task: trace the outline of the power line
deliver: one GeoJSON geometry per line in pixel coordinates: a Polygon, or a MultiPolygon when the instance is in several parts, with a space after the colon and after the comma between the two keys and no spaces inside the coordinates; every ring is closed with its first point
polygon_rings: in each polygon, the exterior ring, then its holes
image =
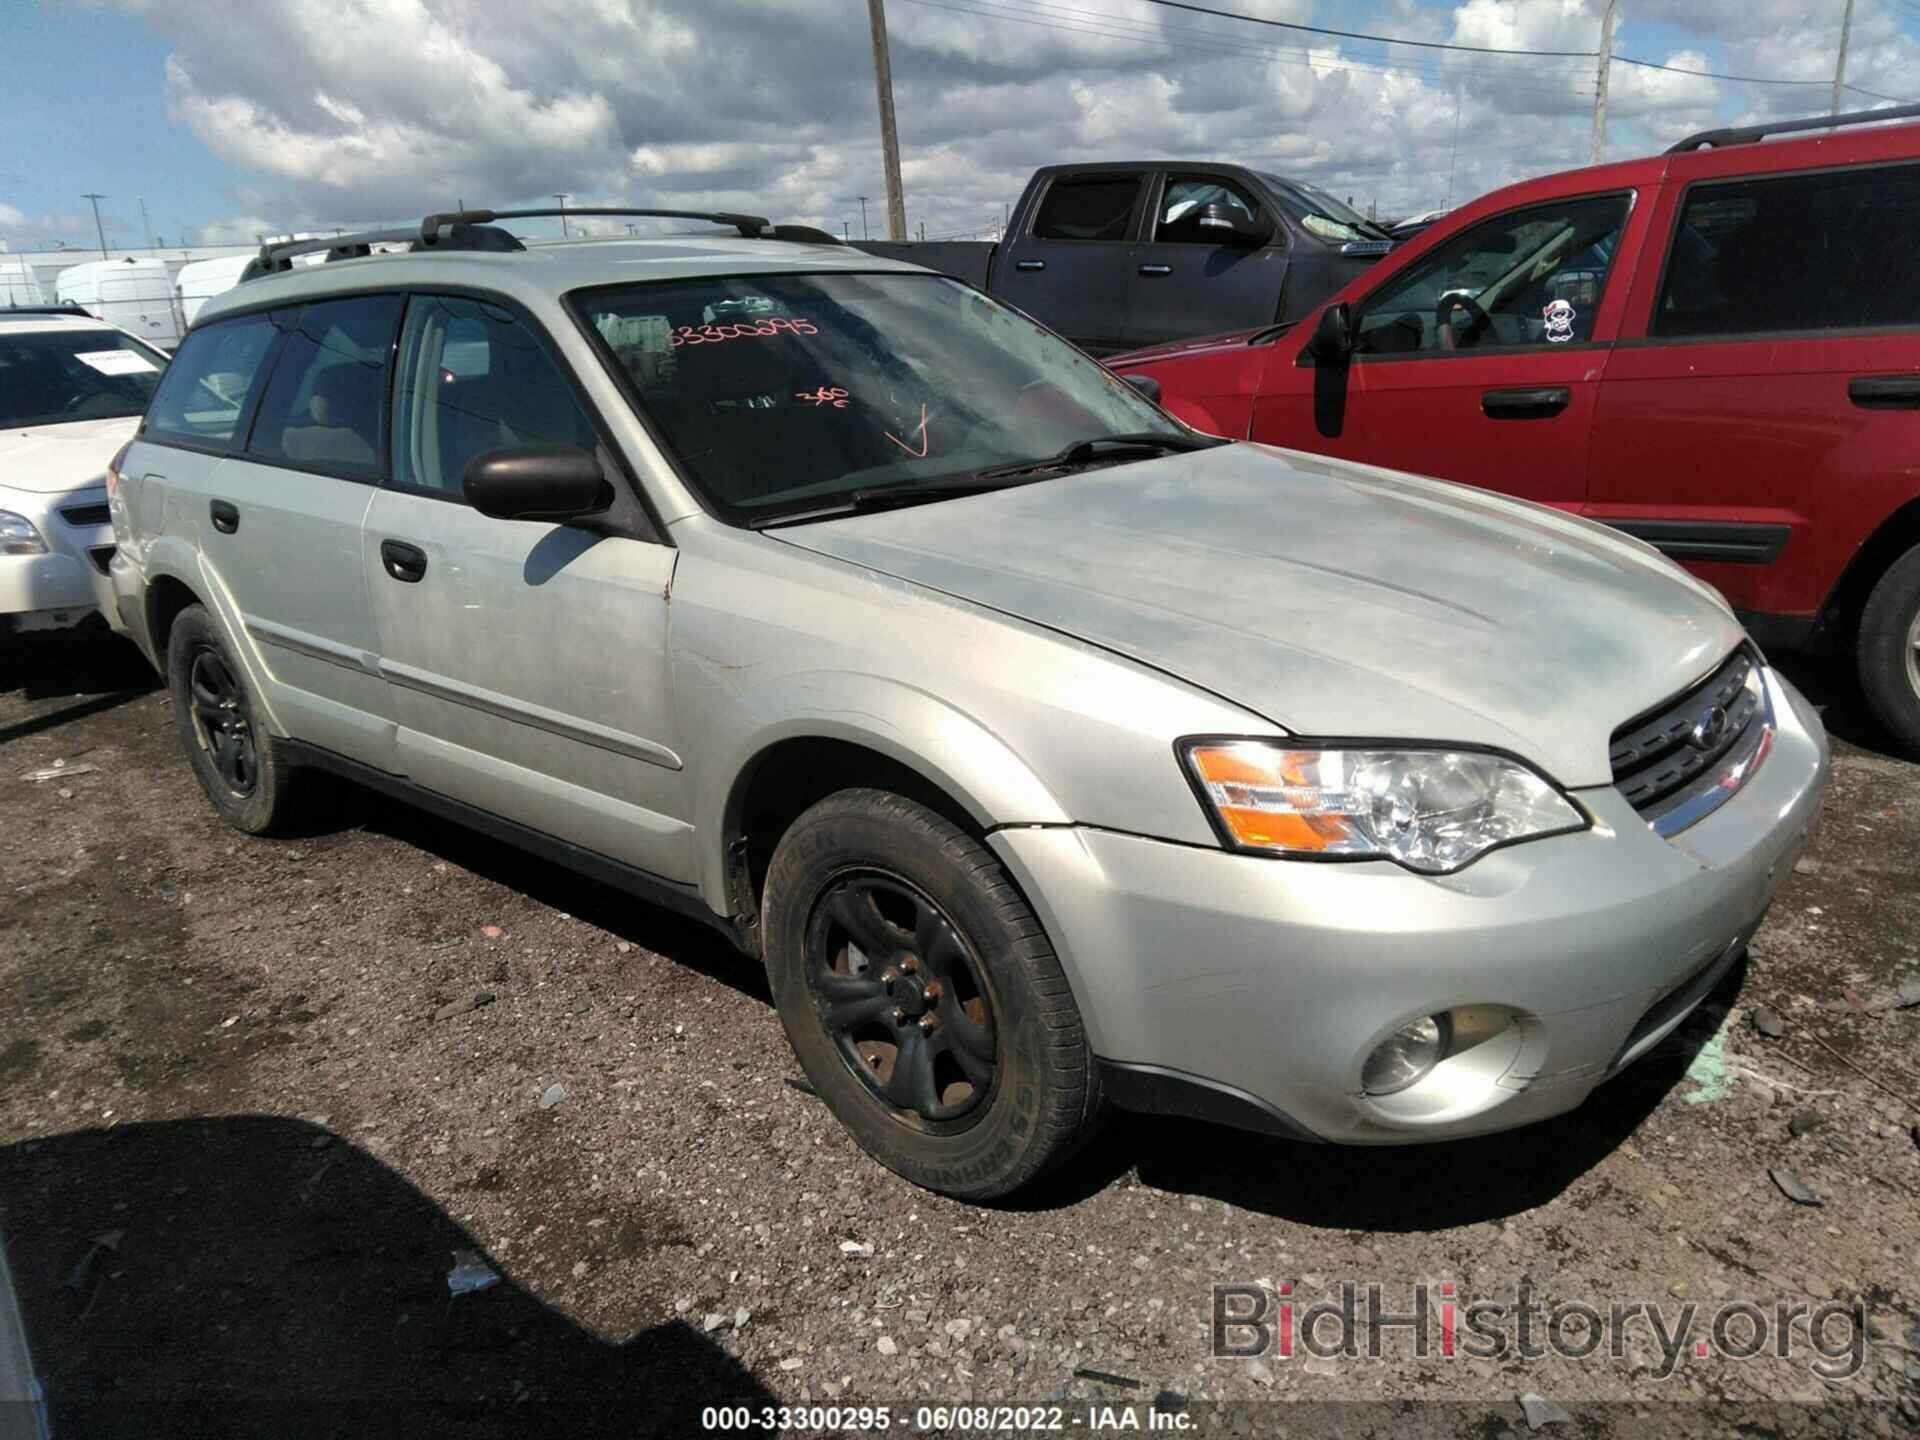
{"type": "Polygon", "coordinates": [[[1443,42],[1418,40],[1325,28],[1209,8],[1181,0],[1145,0],[1149,3],[1190,12],[1329,37],[1448,51],[1558,58],[1597,58],[1598,51],[1561,51],[1466,45],[1443,42]]]}

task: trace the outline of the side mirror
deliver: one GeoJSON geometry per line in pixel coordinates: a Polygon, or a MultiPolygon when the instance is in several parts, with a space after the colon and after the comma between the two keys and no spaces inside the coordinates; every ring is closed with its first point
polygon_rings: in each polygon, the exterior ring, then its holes
{"type": "Polygon", "coordinates": [[[563,523],[603,512],[613,503],[613,493],[594,454],[571,446],[551,446],[494,450],[473,456],[463,472],[463,493],[477,511],[492,518],[536,520],[563,523]]]}
{"type": "Polygon", "coordinates": [[[1271,226],[1250,219],[1237,207],[1216,201],[1202,206],[1195,219],[1196,228],[1208,239],[1224,244],[1255,248],[1265,245],[1271,237],[1271,226]]]}
{"type": "Polygon", "coordinates": [[[1350,306],[1345,302],[1336,302],[1325,307],[1318,318],[1313,339],[1313,352],[1316,360],[1326,362],[1344,362],[1350,357],[1353,347],[1353,338],[1350,306]]]}
{"type": "Polygon", "coordinates": [[[1122,380],[1145,397],[1157,404],[1161,401],[1162,390],[1159,382],[1151,376],[1137,373],[1127,373],[1120,376],[1122,380]]]}

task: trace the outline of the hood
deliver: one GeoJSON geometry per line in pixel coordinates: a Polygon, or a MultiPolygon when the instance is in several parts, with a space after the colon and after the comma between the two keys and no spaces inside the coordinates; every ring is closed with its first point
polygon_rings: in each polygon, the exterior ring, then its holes
{"type": "Polygon", "coordinates": [[[107,466],[120,447],[132,439],[141,422],[137,415],[22,428],[0,429],[0,486],[36,493],[56,493],[104,485],[107,466]]]}
{"type": "Polygon", "coordinates": [[[785,541],[999,610],[1115,651],[1213,692],[1296,734],[1324,737],[1426,740],[1501,748],[1525,757],[1567,787],[1611,784],[1607,742],[1615,727],[1689,686],[1740,643],[1744,633],[1721,601],[1646,545],[1587,521],[1475,490],[1248,443],[1086,472],[1000,492],[771,531],[785,541]]]}
{"type": "Polygon", "coordinates": [[[1127,365],[1157,361],[1211,351],[1244,349],[1252,337],[1271,333],[1276,339],[1292,328],[1292,323],[1282,325],[1270,325],[1237,331],[1183,339],[1133,350],[1108,357],[1102,362],[1110,368],[1123,368],[1127,365]]]}

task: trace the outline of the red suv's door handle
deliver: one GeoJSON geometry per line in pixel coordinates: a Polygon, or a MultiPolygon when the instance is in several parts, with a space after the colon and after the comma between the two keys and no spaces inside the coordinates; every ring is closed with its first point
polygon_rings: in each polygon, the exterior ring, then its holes
{"type": "Polygon", "coordinates": [[[1483,414],[1492,419],[1516,419],[1547,418],[1559,413],[1570,404],[1571,393],[1568,387],[1546,387],[1542,388],[1487,390],[1482,395],[1483,414]]]}
{"type": "Polygon", "coordinates": [[[1895,375],[1891,376],[1867,376],[1855,378],[1849,383],[1848,394],[1852,403],[1863,408],[1887,408],[1920,409],[1920,375],[1895,375]]]}

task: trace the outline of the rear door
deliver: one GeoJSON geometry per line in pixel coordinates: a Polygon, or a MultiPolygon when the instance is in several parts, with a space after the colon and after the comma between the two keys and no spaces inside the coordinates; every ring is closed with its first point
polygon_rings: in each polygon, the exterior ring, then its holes
{"type": "Polygon", "coordinates": [[[393,717],[387,691],[376,670],[377,637],[360,557],[362,522],[387,463],[384,439],[390,353],[403,301],[396,293],[331,299],[270,312],[279,350],[255,410],[244,451],[221,462],[199,515],[203,555],[238,608],[245,631],[267,672],[269,706],[295,737],[379,768],[393,770],[393,717]]]}
{"type": "Polygon", "coordinates": [[[667,543],[549,523],[490,519],[467,504],[461,482],[472,457],[499,448],[564,445],[615,453],[555,347],[532,319],[494,299],[425,293],[412,296],[402,332],[393,419],[391,483],[376,494],[367,517],[361,563],[371,588],[383,672],[397,717],[399,769],[421,786],[671,880],[694,879],[693,850],[667,670],[667,595],[676,553],[667,543]]]}
{"type": "Polygon", "coordinates": [[[1289,260],[1286,229],[1242,183],[1220,174],[1174,171],[1159,178],[1145,242],[1134,250],[1124,330],[1129,349],[1186,337],[1241,329],[1275,320],[1289,260]],[[1203,212],[1209,204],[1222,206],[1249,230],[1269,228],[1275,243],[1263,246],[1223,243],[1203,212]]]}
{"type": "Polygon", "coordinates": [[[1124,345],[1126,307],[1134,267],[1133,248],[1150,172],[1143,169],[1054,175],[1048,182],[1021,235],[1002,251],[993,291],[1001,298],[1088,350],[1106,354],[1124,345]]]}
{"type": "Polygon", "coordinates": [[[1635,215],[1632,192],[1619,191],[1538,203],[1493,215],[1396,273],[1354,303],[1355,352],[1347,365],[1315,364],[1309,351],[1275,353],[1299,367],[1290,375],[1269,375],[1255,409],[1252,435],[1399,470],[1451,480],[1569,509],[1583,506],[1594,408],[1627,283],[1622,257],[1634,255],[1645,217],[1635,215]]]}
{"type": "Polygon", "coordinates": [[[1783,640],[1810,625],[1870,528],[1914,493],[1915,454],[1920,452],[1920,270],[1906,260],[1920,226],[1920,164],[1902,163],[1766,175],[1771,146],[1755,145],[1673,160],[1675,178],[1655,220],[1664,263],[1641,267],[1626,339],[1608,368],[1598,408],[1590,513],[1654,543],[1720,588],[1739,611],[1787,619],[1783,640]],[[1687,178],[1711,164],[1714,174],[1687,178]]]}

